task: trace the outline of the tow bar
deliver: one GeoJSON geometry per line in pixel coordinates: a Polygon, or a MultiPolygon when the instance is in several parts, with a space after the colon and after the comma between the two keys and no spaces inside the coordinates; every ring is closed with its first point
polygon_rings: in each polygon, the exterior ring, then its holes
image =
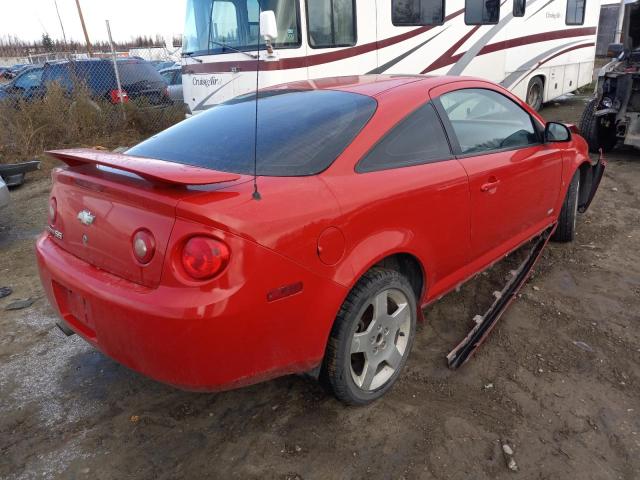
{"type": "Polygon", "coordinates": [[[475,325],[469,333],[447,356],[448,366],[452,369],[457,369],[465,363],[483,342],[513,299],[526,280],[549,240],[556,227],[555,223],[538,236],[525,260],[521,263],[517,269],[510,272],[510,278],[502,290],[494,292],[495,300],[491,306],[484,315],[477,315],[473,318],[475,325]]]}

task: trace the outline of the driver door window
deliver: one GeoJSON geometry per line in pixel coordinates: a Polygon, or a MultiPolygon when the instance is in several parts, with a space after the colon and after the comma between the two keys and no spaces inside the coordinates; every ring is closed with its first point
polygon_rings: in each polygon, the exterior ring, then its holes
{"type": "Polygon", "coordinates": [[[494,91],[481,89],[463,89],[444,94],[439,99],[442,107],[453,129],[458,141],[461,154],[466,155],[495,151],[521,148],[540,143],[538,133],[535,128],[531,116],[524,110],[508,98],[494,91]]]}

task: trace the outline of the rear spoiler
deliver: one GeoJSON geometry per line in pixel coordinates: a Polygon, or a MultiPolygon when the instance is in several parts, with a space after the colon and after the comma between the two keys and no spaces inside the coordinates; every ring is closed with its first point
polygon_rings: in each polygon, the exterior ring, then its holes
{"type": "Polygon", "coordinates": [[[80,149],[73,149],[46,151],[46,153],[72,167],[89,164],[106,166],[136,174],[141,177],[150,181],[176,185],[203,185],[227,182],[236,180],[240,178],[240,174],[227,173],[204,168],[155,159],[131,156],[124,154],[98,150],[78,148],[80,149]]]}

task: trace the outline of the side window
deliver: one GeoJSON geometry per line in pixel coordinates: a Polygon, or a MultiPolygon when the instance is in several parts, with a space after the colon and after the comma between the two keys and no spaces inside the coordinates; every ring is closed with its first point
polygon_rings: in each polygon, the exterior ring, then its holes
{"type": "Polygon", "coordinates": [[[232,45],[239,45],[239,37],[237,13],[235,4],[230,1],[217,1],[213,3],[211,16],[212,18],[212,23],[211,27],[216,41],[232,45]]]}
{"type": "Polygon", "coordinates": [[[465,23],[469,25],[476,25],[495,24],[499,22],[500,4],[500,0],[465,0],[465,23]]]}
{"type": "Polygon", "coordinates": [[[182,75],[181,71],[177,71],[175,75],[175,85],[182,85],[182,75]]]}
{"type": "Polygon", "coordinates": [[[482,89],[463,89],[444,94],[438,99],[453,129],[462,154],[469,154],[487,152],[496,150],[513,149],[539,143],[539,137],[530,115],[513,101],[495,91],[482,89]]]}
{"type": "Polygon", "coordinates": [[[396,26],[413,26],[436,25],[442,25],[444,22],[445,0],[392,0],[392,23],[396,26]]]}
{"type": "Polygon", "coordinates": [[[584,23],[586,0],[567,0],[567,6],[565,23],[568,25],[583,25],[584,23]]]}
{"type": "Polygon", "coordinates": [[[514,0],[513,7],[513,17],[522,17],[525,15],[526,5],[526,0],[514,0]]]}
{"type": "Polygon", "coordinates": [[[174,81],[174,71],[164,71],[166,72],[162,72],[161,75],[166,83],[168,84],[166,85],[172,85],[174,81]]]}
{"type": "Polygon", "coordinates": [[[307,8],[309,39],[309,43],[312,48],[322,48],[352,46],[356,44],[356,27],[355,0],[307,0],[307,8]]]}
{"type": "Polygon", "coordinates": [[[70,91],[73,87],[73,82],[70,73],[71,64],[62,64],[60,65],[52,65],[49,69],[44,76],[46,79],[44,83],[56,82],[60,85],[70,91]]]}
{"type": "Polygon", "coordinates": [[[432,104],[427,103],[409,115],[390,131],[356,166],[356,171],[362,173],[429,163],[448,159],[452,157],[447,139],[440,121],[432,104]]]}

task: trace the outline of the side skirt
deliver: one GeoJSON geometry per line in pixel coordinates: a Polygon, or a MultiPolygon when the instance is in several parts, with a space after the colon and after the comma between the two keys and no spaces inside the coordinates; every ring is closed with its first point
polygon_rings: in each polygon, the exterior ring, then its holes
{"type": "Polygon", "coordinates": [[[537,237],[528,256],[520,265],[517,270],[511,272],[511,278],[500,292],[493,292],[496,299],[484,315],[477,315],[474,319],[475,325],[469,334],[446,356],[449,368],[456,369],[464,364],[484,341],[529,276],[531,271],[556,228],[556,223],[548,228],[537,237]]]}

